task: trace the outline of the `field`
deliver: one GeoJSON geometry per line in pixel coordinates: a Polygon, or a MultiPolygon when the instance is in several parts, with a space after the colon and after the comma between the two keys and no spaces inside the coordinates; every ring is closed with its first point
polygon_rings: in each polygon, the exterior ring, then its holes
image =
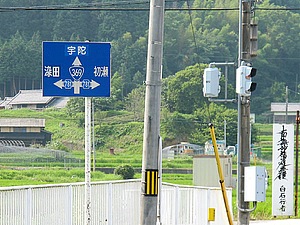
{"type": "MultiPolygon", "coordinates": [[[[59,162],[40,162],[32,161],[30,166],[25,168],[23,164],[14,167],[12,163],[2,164],[0,179],[0,186],[25,185],[32,185],[57,183],[80,182],[84,182],[84,154],[81,150],[70,155],[73,160],[77,160],[77,163],[59,162]]],[[[127,164],[132,165],[136,168],[141,168],[142,155],[127,155],[123,153],[112,155],[108,153],[98,153],[96,159],[96,167],[107,167],[116,168],[117,166],[127,164]]],[[[257,209],[251,214],[251,218],[256,219],[272,219],[271,210],[271,186],[272,180],[271,176],[272,164],[269,162],[267,163],[257,159],[255,160],[251,160],[252,165],[265,165],[270,175],[266,202],[258,203],[257,209]]],[[[167,182],[176,184],[193,185],[193,174],[171,174],[165,173],[163,176],[163,182],[167,182]]],[[[191,157],[180,157],[173,160],[163,160],[163,168],[187,168],[192,169],[193,165],[193,161],[191,157]]],[[[122,178],[113,174],[107,174],[97,171],[92,173],[92,181],[111,180],[117,180],[122,178]]],[[[233,190],[233,208],[235,217],[237,216],[236,199],[236,190],[233,190]]],[[[142,174],[136,173],[134,178],[140,178],[142,174]]],[[[236,160],[233,160],[234,164],[234,168],[236,168],[236,160]]],[[[26,155],[20,155],[23,159],[26,155]]]]}
{"type": "MultiPolygon", "coordinates": [[[[20,148],[2,147],[0,150],[0,186],[12,186],[80,182],[84,181],[84,153],[83,149],[84,137],[84,132],[82,128],[78,128],[78,120],[72,119],[66,116],[65,112],[50,109],[43,112],[24,110],[1,111],[1,117],[23,117],[46,118],[46,130],[53,132],[53,142],[44,148],[40,146],[32,146],[32,148],[20,148]],[[64,128],[58,125],[64,123],[64,128]]],[[[142,168],[141,137],[141,124],[122,124],[113,116],[103,120],[99,127],[109,135],[105,139],[109,141],[100,145],[95,152],[95,168],[115,168],[121,165],[127,164],[137,169],[142,168]],[[124,144],[126,140],[134,144],[128,148],[124,144]],[[110,154],[110,146],[114,146],[115,150],[115,154],[110,154]],[[118,122],[114,128],[111,124],[110,121],[118,122]]],[[[256,210],[251,214],[251,218],[256,219],[271,219],[271,187],[272,179],[271,175],[272,167],[272,125],[267,124],[255,124],[258,134],[258,140],[255,144],[261,151],[261,158],[251,158],[251,165],[261,165],[266,166],[269,176],[269,187],[267,191],[267,202],[259,203],[256,210]]],[[[182,156],[171,160],[163,160],[163,168],[176,169],[193,169],[193,158],[190,156],[182,156]]],[[[163,173],[162,182],[187,185],[193,185],[193,174],[181,174],[163,173]]],[[[92,171],[92,181],[113,180],[118,180],[122,177],[112,174],[108,174],[98,171],[92,171]]],[[[233,208],[235,219],[237,215],[236,200],[236,190],[233,190],[233,208]]],[[[233,163],[233,169],[237,169],[235,157],[233,163]]],[[[134,178],[140,178],[141,174],[137,172],[134,178]]],[[[123,115],[119,115],[118,119],[120,119],[123,115]]]]}

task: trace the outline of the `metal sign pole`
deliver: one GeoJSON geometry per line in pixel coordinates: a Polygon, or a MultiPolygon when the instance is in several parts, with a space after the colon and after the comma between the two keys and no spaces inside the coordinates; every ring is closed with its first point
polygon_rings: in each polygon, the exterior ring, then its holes
{"type": "Polygon", "coordinates": [[[85,225],[90,225],[91,223],[91,98],[86,96],[85,101],[85,225]]]}

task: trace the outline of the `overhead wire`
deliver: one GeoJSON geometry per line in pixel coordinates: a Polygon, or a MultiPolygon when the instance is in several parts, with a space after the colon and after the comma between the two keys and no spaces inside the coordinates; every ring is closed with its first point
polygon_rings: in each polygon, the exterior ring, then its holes
{"type": "MultiPolygon", "coordinates": [[[[196,51],[197,57],[199,54],[199,50],[196,39],[195,29],[193,24],[193,20],[191,11],[189,9],[188,14],[189,12],[189,16],[191,27],[192,32],[193,36],[193,39],[196,51]]],[[[209,109],[209,106],[206,100],[205,102],[204,100],[206,108],[208,115],[208,121],[211,122],[211,117],[209,109]]],[[[201,70],[200,65],[200,61],[198,57],[197,58],[198,63],[197,61],[197,63],[199,68],[199,73],[201,70]]],[[[188,0],[186,0],[188,9],[190,8],[190,1],[188,0]]]]}
{"type": "MultiPolygon", "coordinates": [[[[42,5],[28,6],[18,7],[14,6],[10,7],[0,7],[0,12],[21,11],[41,11],[45,10],[49,11],[54,10],[68,10],[91,11],[148,11],[150,7],[149,6],[145,7],[139,7],[150,3],[150,0],[136,0],[134,1],[129,1],[107,2],[82,3],[74,4],[48,5],[42,5]],[[128,6],[140,6],[138,7],[133,7],[129,8],[128,6]]],[[[165,10],[168,11],[238,11],[240,7],[220,7],[216,8],[198,7],[194,7],[192,8],[189,3],[188,7],[166,7],[165,10]]],[[[275,11],[291,11],[296,10],[294,11],[300,10],[300,7],[281,7],[263,8],[255,7],[254,10],[275,11]]],[[[166,3],[184,2],[187,0],[166,0],[166,3]]]]}
{"type": "MultiPolygon", "coordinates": [[[[0,12],[4,12],[23,11],[69,11],[67,10],[76,11],[149,11],[149,8],[129,8],[113,7],[107,8],[109,7],[88,7],[68,6],[64,7],[58,6],[48,6],[44,7],[0,7],[0,12]]],[[[238,11],[238,8],[189,8],[191,9],[183,8],[165,8],[165,11],[217,11],[215,12],[224,11],[238,11]]],[[[255,8],[255,10],[268,11],[300,11],[300,8],[255,8]]]]}

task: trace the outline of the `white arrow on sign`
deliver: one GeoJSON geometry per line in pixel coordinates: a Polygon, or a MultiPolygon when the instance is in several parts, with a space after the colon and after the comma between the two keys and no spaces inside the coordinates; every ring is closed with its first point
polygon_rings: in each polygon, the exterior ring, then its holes
{"type": "MultiPolygon", "coordinates": [[[[73,87],[74,88],[74,92],[75,94],[79,94],[81,86],[82,87],[82,81],[72,81],[67,79],[67,80],[63,80],[61,79],[56,82],[53,84],[61,89],[62,89],[64,88],[69,89],[73,87]],[[69,80],[68,81],[67,83],[66,81],[69,80]],[[67,85],[69,86],[66,86],[67,85]]],[[[101,85],[97,82],[93,80],[91,80],[89,85],[84,89],[93,89],[101,85]]]]}
{"type": "Polygon", "coordinates": [[[90,85],[91,89],[93,89],[99,86],[100,86],[100,84],[93,80],[92,80],[90,85]]]}
{"type": "Polygon", "coordinates": [[[72,65],[75,66],[82,66],[82,65],[78,57],[79,56],[77,56],[74,61],[72,65]]]}
{"type": "Polygon", "coordinates": [[[64,87],[64,81],[62,79],[58,81],[53,84],[55,85],[61,89],[64,87]]]}

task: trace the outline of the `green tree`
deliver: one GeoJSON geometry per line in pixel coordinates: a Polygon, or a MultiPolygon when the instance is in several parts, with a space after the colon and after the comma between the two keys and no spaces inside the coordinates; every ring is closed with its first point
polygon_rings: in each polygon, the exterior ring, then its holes
{"type": "MultiPolygon", "coordinates": [[[[126,96],[134,89],[140,85],[146,74],[146,66],[148,26],[148,12],[138,11],[123,12],[119,11],[80,11],[76,10],[62,11],[17,10],[0,14],[0,27],[2,31],[0,35],[0,55],[1,65],[0,71],[1,93],[2,97],[14,95],[21,88],[40,88],[41,40],[75,40],[108,41],[112,43],[112,69],[122,77],[122,86],[112,96],[117,98],[99,99],[99,106],[123,108],[126,96]],[[123,97],[119,99],[119,90],[123,97]],[[23,71],[21,75],[18,71],[23,71]]],[[[238,47],[238,11],[227,10],[223,11],[218,10],[190,11],[184,10],[180,11],[166,11],[165,16],[163,68],[163,78],[170,77],[170,88],[174,93],[168,93],[168,88],[164,87],[163,102],[172,112],[191,113],[203,103],[202,95],[201,76],[198,83],[189,76],[189,82],[181,78],[183,86],[172,84],[174,75],[192,65],[203,63],[233,61],[237,61],[238,47]]],[[[298,11],[284,9],[284,7],[294,7],[300,4],[298,0],[287,1],[273,0],[265,0],[258,6],[262,8],[276,8],[284,10],[256,10],[254,19],[258,24],[259,33],[258,38],[258,56],[251,61],[258,70],[257,76],[253,79],[258,85],[257,90],[251,95],[251,111],[257,113],[263,113],[268,111],[270,107],[270,102],[279,100],[277,95],[271,88],[275,82],[282,83],[290,89],[297,91],[299,81],[300,22],[300,15],[298,11]]],[[[73,6],[91,3],[99,5],[111,5],[112,1],[106,0],[101,1],[91,0],[80,1],[76,0],[25,0],[21,1],[13,0],[0,0],[0,7],[61,5],[62,6],[73,6]]],[[[192,7],[237,7],[239,2],[226,0],[189,1],[192,7]]],[[[144,3],[133,3],[115,2],[123,7],[146,7],[144,3]]],[[[168,7],[187,7],[187,3],[180,1],[166,2],[168,7]]],[[[230,78],[229,84],[233,84],[235,80],[230,78]]],[[[293,100],[297,101],[297,95],[293,100]]]]}
{"type": "Polygon", "coordinates": [[[124,105],[122,89],[123,85],[123,80],[121,76],[117,71],[112,77],[111,80],[111,96],[107,98],[95,98],[95,108],[101,110],[109,110],[114,109],[119,110],[124,109],[124,105]]]}
{"type": "Polygon", "coordinates": [[[216,104],[211,102],[207,107],[201,108],[197,110],[194,114],[198,121],[204,121],[199,123],[197,129],[193,130],[191,140],[195,143],[204,144],[207,140],[211,140],[209,125],[210,122],[214,125],[216,137],[219,140],[224,140],[225,135],[224,134],[224,128],[226,122],[226,141],[227,145],[234,145],[238,142],[236,141],[237,137],[237,110],[229,109],[223,105],[216,104]]]}
{"type": "Polygon", "coordinates": [[[144,116],[145,100],[145,86],[141,86],[137,88],[136,88],[131,91],[126,98],[126,110],[134,113],[134,120],[140,121],[143,120],[144,116]]]}
{"type": "MultiPolygon", "coordinates": [[[[95,13],[96,12],[68,10],[70,11],[62,11],[58,12],[55,24],[53,28],[53,37],[64,40],[72,40],[72,37],[77,37],[81,41],[89,40],[93,41],[98,40],[94,37],[96,37],[98,29],[98,24],[99,22],[95,13]]],[[[80,3],[79,0],[71,0],[71,4],[76,4],[80,3]]]]}
{"type": "Polygon", "coordinates": [[[183,114],[176,112],[172,113],[167,113],[167,115],[164,115],[162,119],[161,128],[161,132],[164,143],[172,144],[177,143],[179,143],[183,141],[190,141],[191,137],[191,135],[196,127],[195,125],[196,121],[194,116],[189,114],[183,114]]]}
{"type": "Polygon", "coordinates": [[[286,87],[284,83],[280,82],[274,82],[270,88],[271,94],[271,96],[275,96],[272,99],[273,102],[285,102],[286,96],[286,87]]]}
{"type": "MultiPolygon", "coordinates": [[[[136,40],[140,37],[144,36],[145,32],[148,27],[148,13],[137,11],[130,13],[123,11],[124,12],[116,11],[101,11],[98,15],[99,26],[98,31],[98,39],[104,41],[109,41],[116,40],[123,36],[127,32],[131,34],[134,40],[136,40]]],[[[130,4],[126,5],[121,6],[125,8],[127,7],[131,7],[130,4]]],[[[145,7],[142,5],[138,5],[135,7],[145,7]]],[[[107,2],[112,2],[109,0],[107,0],[107,2]]]]}
{"type": "Polygon", "coordinates": [[[299,0],[291,0],[287,1],[283,0],[270,0],[270,3],[273,3],[280,6],[293,7],[299,7],[299,0]]]}
{"type": "MultiPolygon", "coordinates": [[[[258,75],[254,78],[258,85],[255,95],[253,97],[253,102],[257,102],[255,98],[262,98],[260,97],[270,98],[270,102],[275,101],[283,101],[282,94],[286,86],[293,90],[297,89],[297,79],[299,67],[298,61],[300,48],[300,45],[295,43],[300,43],[300,39],[299,34],[300,26],[298,22],[300,18],[298,13],[294,13],[291,11],[284,10],[280,11],[268,11],[263,13],[258,11],[256,14],[258,21],[260,34],[259,35],[259,47],[257,60],[255,59],[254,64],[258,69],[258,75]],[[282,82],[281,87],[282,91],[278,90],[278,84],[282,82]],[[264,23],[264,21],[274,21],[271,23],[264,23]]],[[[259,7],[267,7],[280,8],[270,4],[271,1],[264,1],[259,7]]],[[[270,106],[266,103],[263,108],[257,107],[255,112],[267,111],[270,106]]]]}
{"type": "Polygon", "coordinates": [[[112,55],[114,56],[112,60],[112,66],[122,77],[123,83],[122,90],[122,94],[124,97],[134,89],[137,85],[134,79],[138,71],[139,72],[146,75],[146,54],[147,42],[146,38],[142,37],[134,41],[132,34],[128,32],[125,32],[122,37],[112,44],[112,55]]]}
{"type": "Polygon", "coordinates": [[[134,177],[135,172],[134,171],[133,167],[130,165],[120,165],[122,166],[118,166],[114,171],[115,176],[116,175],[120,175],[123,179],[133,179],[134,177]]]}
{"type": "Polygon", "coordinates": [[[85,102],[84,98],[70,98],[67,104],[66,109],[68,110],[66,110],[68,115],[72,117],[76,116],[79,113],[81,113],[85,111],[85,102]]]}
{"type": "Polygon", "coordinates": [[[139,87],[144,84],[144,83],[146,79],[145,75],[146,76],[147,75],[140,73],[142,72],[138,71],[134,74],[133,78],[133,82],[135,85],[135,87],[139,87]]]}
{"type": "Polygon", "coordinates": [[[2,96],[12,96],[16,94],[20,89],[34,89],[40,87],[41,81],[40,71],[41,65],[41,61],[39,57],[41,50],[41,43],[40,39],[39,34],[34,34],[32,38],[28,42],[18,31],[11,39],[7,41],[1,46],[0,51],[0,59],[1,63],[0,72],[0,80],[4,85],[2,96]]]}
{"type": "Polygon", "coordinates": [[[175,111],[186,114],[190,114],[194,112],[198,108],[203,107],[205,100],[202,93],[202,79],[203,71],[206,65],[197,65],[188,67],[184,70],[180,71],[173,76],[168,77],[164,82],[165,87],[163,88],[163,92],[162,94],[164,103],[170,112],[174,112],[175,111]]]}
{"type": "Polygon", "coordinates": [[[186,32],[186,28],[189,24],[188,14],[181,12],[171,12],[173,11],[165,13],[165,19],[164,50],[164,59],[163,76],[167,77],[175,73],[189,65],[194,64],[192,58],[193,54],[190,50],[191,42],[188,38],[186,32]]]}

